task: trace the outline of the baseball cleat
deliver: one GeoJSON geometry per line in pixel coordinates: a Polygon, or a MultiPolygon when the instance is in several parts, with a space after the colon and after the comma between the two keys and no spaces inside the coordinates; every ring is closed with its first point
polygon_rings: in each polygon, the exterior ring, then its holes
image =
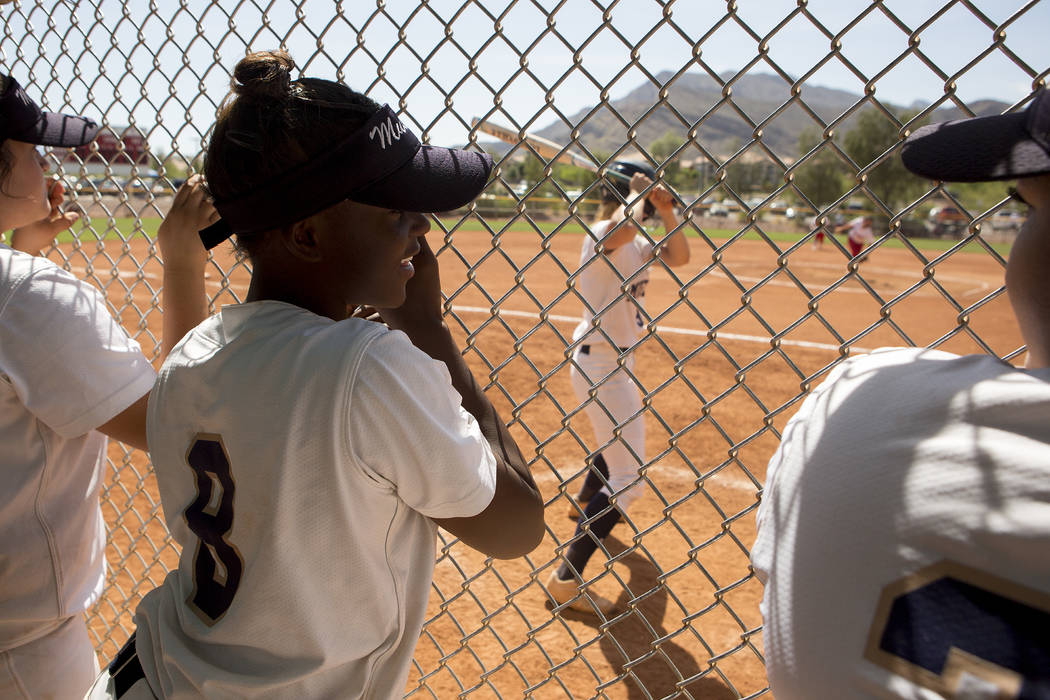
{"type": "Polygon", "coordinates": [[[587,505],[588,501],[582,500],[578,494],[577,496],[570,497],[571,502],[568,508],[568,517],[570,520],[577,521],[579,520],[587,505]]]}
{"type": "Polygon", "coordinates": [[[586,614],[595,615],[600,612],[602,616],[609,617],[615,610],[615,603],[597,594],[580,588],[575,579],[562,580],[557,577],[557,571],[553,571],[546,584],[547,591],[558,606],[564,606],[572,610],[586,614]]]}

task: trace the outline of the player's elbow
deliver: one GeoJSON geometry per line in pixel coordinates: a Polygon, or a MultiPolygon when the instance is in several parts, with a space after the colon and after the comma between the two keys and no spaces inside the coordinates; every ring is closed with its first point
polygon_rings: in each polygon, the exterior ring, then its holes
{"type": "Polygon", "coordinates": [[[499,544],[487,553],[495,559],[510,559],[524,556],[532,552],[541,542],[545,531],[544,510],[541,496],[537,492],[535,497],[522,505],[515,517],[512,525],[508,529],[508,536],[500,540],[499,544]]]}
{"type": "Polygon", "coordinates": [[[661,253],[661,260],[669,267],[678,267],[687,264],[690,260],[690,252],[688,246],[681,250],[669,248],[665,248],[661,253]]]}
{"type": "Polygon", "coordinates": [[[493,500],[486,512],[495,521],[485,528],[475,547],[489,556],[498,559],[511,559],[527,555],[541,543],[545,531],[544,508],[541,494],[535,486],[521,481],[513,494],[502,493],[500,498],[493,500]]]}
{"type": "Polygon", "coordinates": [[[510,559],[526,555],[539,545],[545,531],[543,502],[542,497],[535,485],[509,473],[499,474],[493,499],[481,513],[472,517],[437,520],[438,524],[469,546],[490,557],[498,559],[510,559]]]}

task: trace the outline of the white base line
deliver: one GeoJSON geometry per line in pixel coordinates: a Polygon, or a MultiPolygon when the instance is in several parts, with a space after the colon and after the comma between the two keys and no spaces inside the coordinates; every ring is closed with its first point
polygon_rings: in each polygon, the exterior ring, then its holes
{"type": "MultiPolygon", "coordinates": [[[[798,340],[784,339],[779,342],[785,346],[824,350],[839,352],[839,345],[798,340]]],[[[766,337],[724,332],[718,331],[717,339],[757,343],[769,346],[772,339],[766,337]]],[[[660,325],[655,330],[660,333],[707,337],[707,331],[660,325]]],[[[539,320],[539,313],[504,309],[500,309],[496,315],[501,316],[524,318],[539,320]]],[[[459,313],[474,313],[490,315],[491,311],[485,307],[462,306],[452,306],[452,311],[459,313]]],[[[579,317],[551,314],[546,317],[553,321],[569,324],[579,323],[579,317]]],[[[141,272],[118,270],[118,276],[122,278],[137,278],[141,272]]],[[[84,266],[70,266],[72,272],[82,277],[87,274],[84,266]]],[[[148,279],[159,279],[158,274],[142,272],[142,276],[148,279]]],[[[851,346],[853,352],[870,352],[865,348],[851,346]]],[[[223,285],[208,280],[207,286],[218,288],[223,285]]],[[[241,287],[242,291],[247,288],[242,285],[227,285],[230,289],[241,287]]]]}
{"type": "MultiPolygon", "coordinates": [[[[837,353],[840,346],[831,344],[798,340],[782,339],[780,345],[833,351],[837,353]]],[[[759,343],[769,346],[772,340],[767,337],[730,333],[718,331],[716,339],[720,339],[759,343]]],[[[662,333],[707,337],[707,331],[658,325],[655,332],[662,333]]],[[[539,313],[503,309],[499,309],[495,315],[539,320],[539,313]]],[[[483,307],[463,306],[452,306],[452,311],[458,313],[476,313],[488,315],[492,315],[491,310],[483,307]]],[[[546,317],[553,321],[575,324],[579,322],[579,317],[554,314],[550,314],[546,317]]],[[[869,349],[854,346],[850,346],[851,351],[866,353],[869,349]]]]}

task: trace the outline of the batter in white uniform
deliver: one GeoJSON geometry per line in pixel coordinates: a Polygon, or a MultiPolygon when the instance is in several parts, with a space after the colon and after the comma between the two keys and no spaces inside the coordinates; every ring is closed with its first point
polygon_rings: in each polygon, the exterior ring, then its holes
{"type": "Polygon", "coordinates": [[[546,587],[555,601],[580,611],[609,613],[613,603],[592,592],[582,596],[579,585],[585,565],[597,548],[597,541],[605,538],[638,493],[638,470],[645,462],[645,431],[640,392],[630,374],[634,367],[633,349],[647,320],[643,301],[652,263],[658,258],[670,268],[689,262],[689,249],[675,212],[672,194],[662,185],[653,183],[653,170],[632,163],[616,162],[609,169],[620,194],[606,190],[591,234],[584,236],[576,285],[583,300],[584,314],[573,335],[576,348],[570,373],[576,396],[584,404],[593,429],[597,455],[570,514],[579,517],[579,508],[584,514],[562,564],[549,578],[546,587]],[[658,215],[668,235],[655,246],[646,236],[640,234],[636,222],[650,212],[658,215]],[[589,394],[595,387],[598,394],[593,401],[589,394]],[[634,209],[632,216],[625,215],[625,207],[634,209]]]}
{"type": "Polygon", "coordinates": [[[167,524],[182,549],[178,567],[139,604],[135,636],[97,681],[90,697],[389,698],[402,696],[429,595],[438,524],[488,556],[520,557],[539,543],[543,533],[542,500],[515,442],[471,375],[442,318],[437,262],[424,237],[430,225],[423,211],[456,209],[472,200],[487,183],[492,160],[482,154],[420,145],[393,111],[336,82],[291,76],[294,65],[286,52],[249,54],[234,68],[234,92],[214,128],[204,171],[223,221],[201,234],[212,244],[236,233],[238,249],[252,261],[252,279],[245,303],[227,306],[189,333],[162,368],[148,408],[151,449],[167,524]],[[364,303],[379,309],[384,323],[347,316],[347,309],[364,303]]]}

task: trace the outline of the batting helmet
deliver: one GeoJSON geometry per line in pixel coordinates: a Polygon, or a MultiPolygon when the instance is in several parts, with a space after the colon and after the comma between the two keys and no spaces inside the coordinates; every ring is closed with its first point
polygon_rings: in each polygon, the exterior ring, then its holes
{"type": "MultiPolygon", "coordinates": [[[[639,172],[655,182],[656,176],[654,169],[647,165],[630,161],[613,161],[606,169],[605,181],[602,187],[601,196],[603,202],[613,201],[620,202],[626,200],[630,192],[630,182],[633,175],[639,172]],[[610,189],[610,185],[620,194],[619,198],[610,189]]],[[[647,219],[655,215],[655,207],[646,199],[644,206],[642,220],[647,219]]]]}

